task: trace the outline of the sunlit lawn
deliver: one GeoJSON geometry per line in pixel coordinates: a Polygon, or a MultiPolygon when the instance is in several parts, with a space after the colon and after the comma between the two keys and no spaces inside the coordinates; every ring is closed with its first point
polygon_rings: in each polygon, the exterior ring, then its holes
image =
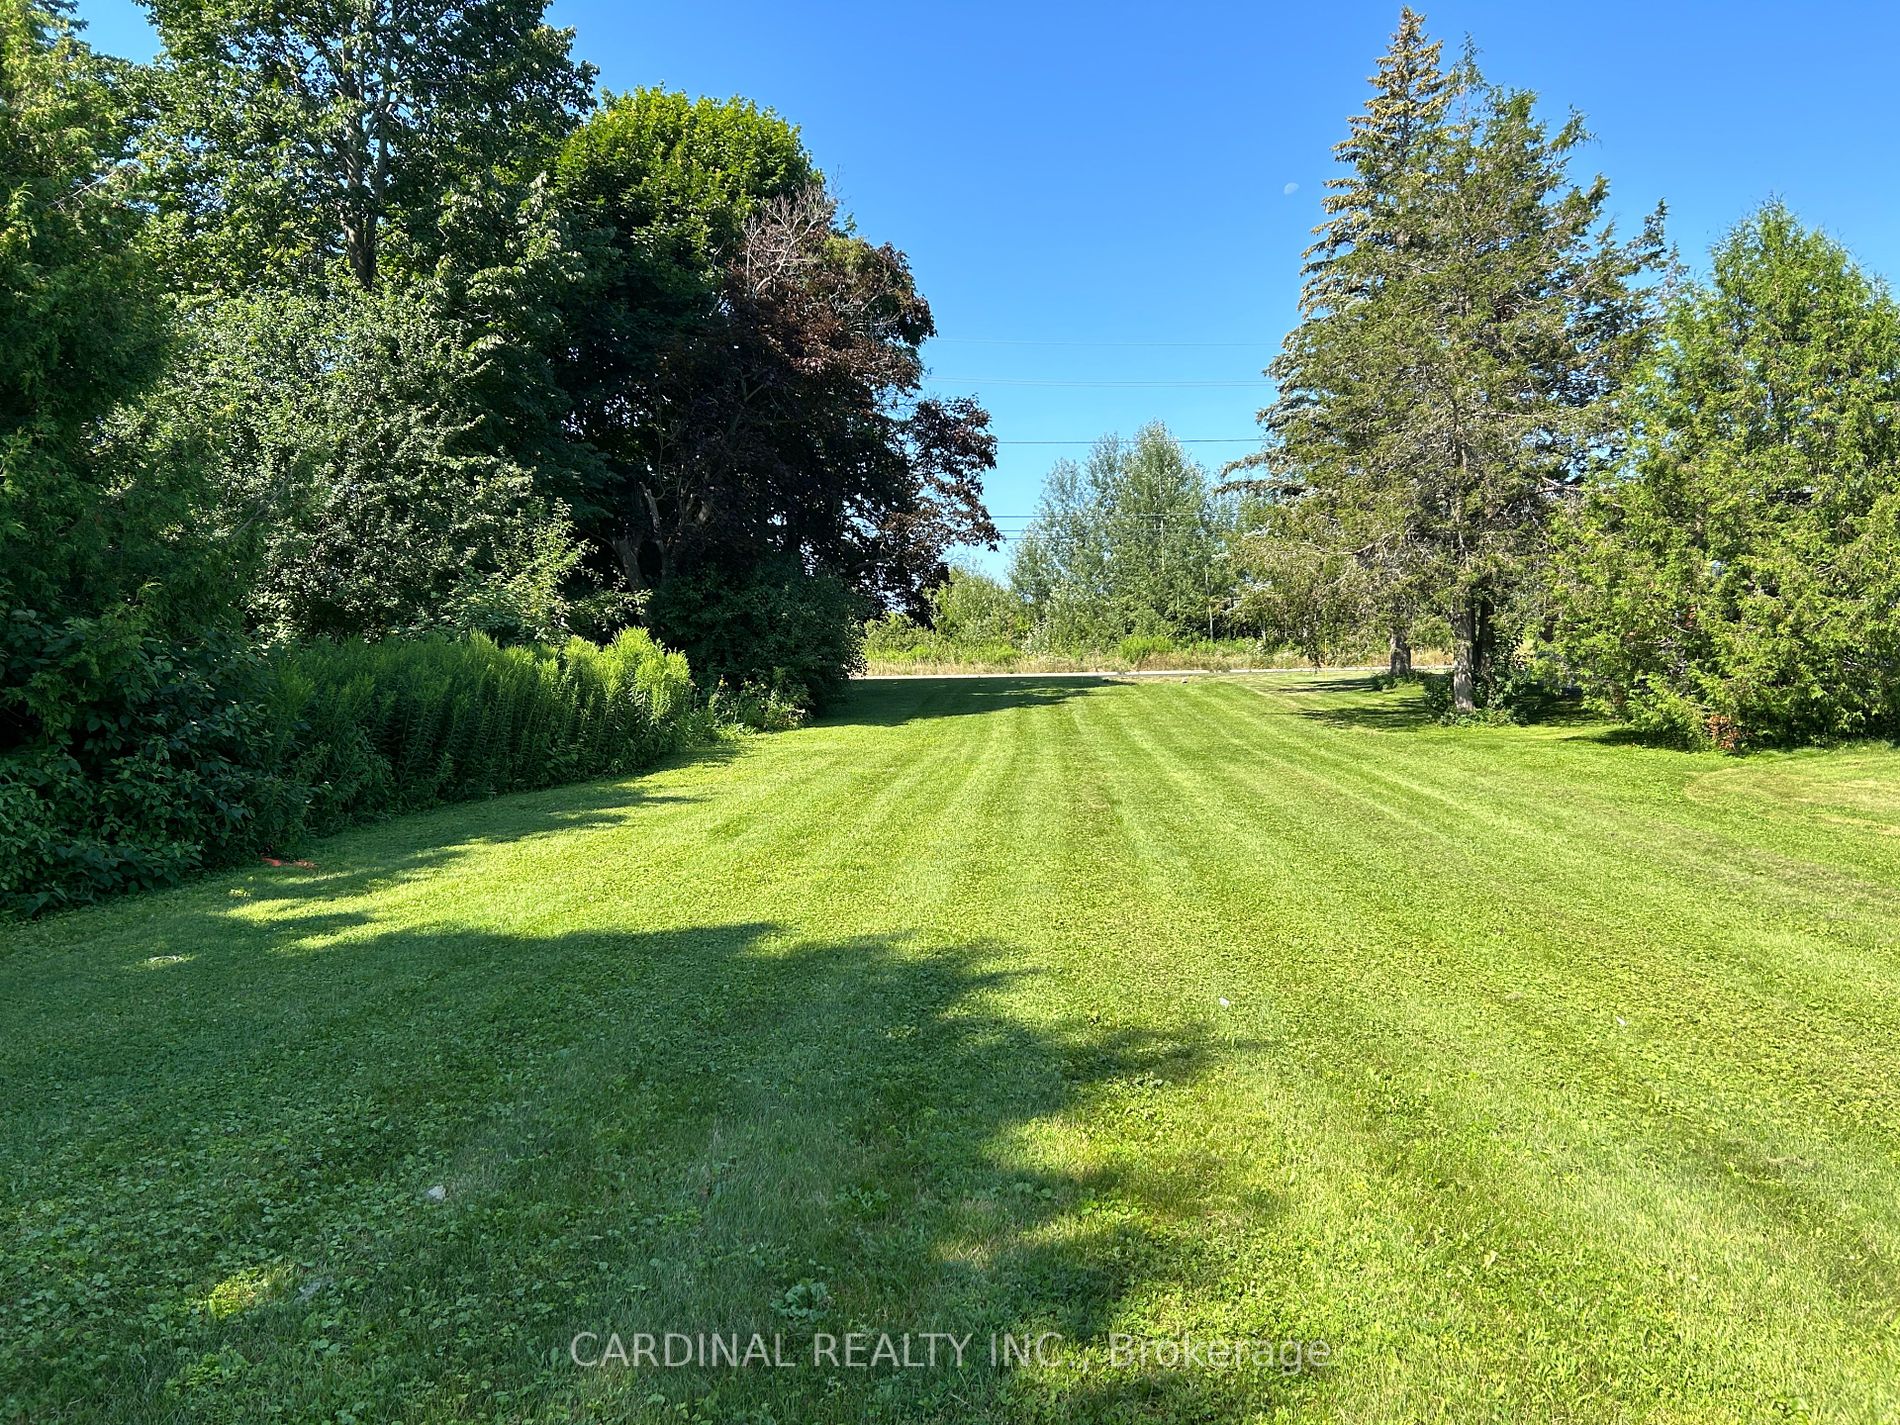
{"type": "Polygon", "coordinates": [[[1275,675],[1190,681],[982,680],[864,684],[841,717],[641,777],[447,810],[317,844],[314,870],[257,870],[0,933],[0,1417],[34,1422],[352,1420],[772,1419],[777,1420],[1900,1420],[1900,754],[1877,748],[1722,760],[1622,745],[1587,724],[1458,731],[1422,725],[1413,694],[1275,675]],[[576,1332],[776,1333],[795,1366],[713,1370],[575,1366],[576,1332]],[[1115,1368],[1108,1334],[1326,1343],[1319,1367],[1115,1368]],[[815,1332],[971,1334],[963,1369],[811,1366],[815,1332]],[[1045,1363],[993,1371],[986,1343],[996,1333],[1061,1332],[1045,1363]]]}

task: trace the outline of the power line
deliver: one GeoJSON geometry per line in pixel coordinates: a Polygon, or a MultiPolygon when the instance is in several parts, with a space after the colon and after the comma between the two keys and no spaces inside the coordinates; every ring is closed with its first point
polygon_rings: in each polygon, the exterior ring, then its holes
{"type": "MultiPolygon", "coordinates": [[[[1067,439],[1002,439],[996,442],[1000,445],[1064,446],[1095,445],[1105,437],[1098,436],[1089,438],[1067,439]]],[[[1261,438],[1256,435],[1244,437],[1212,438],[1194,438],[1168,437],[1174,444],[1256,444],[1261,438]]]]}
{"type": "Polygon", "coordinates": [[[1273,338],[1251,341],[1174,341],[986,338],[937,336],[929,339],[936,342],[965,345],[1142,348],[1227,348],[1258,349],[1275,345],[1273,338]]]}
{"type": "Polygon", "coordinates": [[[965,376],[943,376],[933,374],[930,379],[936,383],[959,385],[982,385],[1028,387],[1082,387],[1123,389],[1138,388],[1259,388],[1273,384],[1265,379],[1231,380],[1162,380],[1158,381],[1124,380],[1052,380],[1037,378],[1016,378],[965,376]]]}

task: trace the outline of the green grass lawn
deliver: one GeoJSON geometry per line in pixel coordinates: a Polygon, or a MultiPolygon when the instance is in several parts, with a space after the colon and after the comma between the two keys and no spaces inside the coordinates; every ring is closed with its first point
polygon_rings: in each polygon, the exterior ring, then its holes
{"type": "Polygon", "coordinates": [[[1320,677],[1140,682],[991,680],[862,684],[841,716],[636,778],[453,808],[322,842],[313,869],[253,870],[0,933],[0,1418],[39,1422],[735,1419],[1532,1421],[1900,1420],[1900,753],[1878,748],[1727,759],[1626,746],[1589,725],[1453,730],[1424,725],[1413,696],[1320,677]],[[815,1333],[938,1331],[974,1335],[965,1368],[582,1369],[568,1358],[575,1332],[778,1332],[795,1360],[815,1333]],[[1144,1370],[1110,1362],[1108,1336],[1326,1342],[1323,1364],[1144,1370]],[[990,1333],[1061,1332],[1040,1365],[991,1370],[990,1333]]]}

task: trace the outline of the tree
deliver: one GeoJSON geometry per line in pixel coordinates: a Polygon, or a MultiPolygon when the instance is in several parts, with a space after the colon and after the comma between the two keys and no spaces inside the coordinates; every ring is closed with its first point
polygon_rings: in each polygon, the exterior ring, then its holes
{"type": "Polygon", "coordinates": [[[945,582],[933,591],[931,627],[955,645],[1018,643],[1027,634],[1027,612],[1021,600],[1002,582],[978,570],[952,566],[945,582]]]}
{"type": "Polygon", "coordinates": [[[1381,273],[1369,263],[1353,260],[1354,253],[1393,252],[1405,245],[1408,237],[1399,200],[1444,124],[1455,90],[1441,67],[1442,44],[1425,36],[1423,17],[1407,6],[1370,83],[1373,91],[1365,113],[1348,120],[1348,136],[1332,150],[1346,171],[1327,180],[1322,209],[1329,216],[1315,231],[1316,240],[1304,253],[1301,313],[1308,318],[1340,309],[1376,290],[1381,273]]]}
{"type": "MultiPolygon", "coordinates": [[[[1232,541],[1238,578],[1234,599],[1236,619],[1267,643],[1298,649],[1316,668],[1360,636],[1376,613],[1376,581],[1330,518],[1325,501],[1252,492],[1243,502],[1232,541]]],[[[1394,675],[1402,674],[1394,648],[1394,675]]]]}
{"type": "Polygon", "coordinates": [[[1681,294],[1669,307],[1659,348],[1633,387],[1628,465],[1600,476],[1563,533],[1555,577],[1556,651],[1599,706],[1651,733],[1693,745],[1725,746],[1888,733],[1900,728],[1900,371],[1900,305],[1838,245],[1770,203],[1715,247],[1709,283],[1681,294]]]}
{"type": "Polygon", "coordinates": [[[1316,246],[1303,320],[1270,370],[1280,389],[1266,417],[1271,443],[1259,459],[1277,489],[1324,505],[1324,520],[1373,576],[1395,626],[1416,599],[1444,616],[1454,633],[1453,708],[1467,714],[1492,691],[1545,553],[1549,524],[1561,498],[1615,452],[1615,394],[1650,338],[1652,298],[1641,276],[1661,258],[1660,213],[1632,241],[1619,242],[1604,215],[1608,184],[1571,185],[1567,165],[1587,134],[1576,116],[1553,132],[1535,116],[1533,95],[1488,87],[1469,55],[1442,81],[1414,16],[1407,15],[1377,81],[1379,101],[1341,149],[1354,171],[1340,195],[1347,200],[1316,246]]]}
{"type": "Polygon", "coordinates": [[[229,640],[236,589],[212,526],[213,496],[191,443],[151,438],[135,408],[163,366],[172,336],[168,311],[141,246],[145,206],[128,153],[126,69],[94,55],[76,35],[70,7],[55,0],[0,0],[0,353],[0,909],[27,910],[88,899],[106,887],[157,883],[200,861],[273,802],[274,772],[251,677],[255,667],[229,640]]]}
{"type": "Polygon", "coordinates": [[[387,271],[419,276],[445,254],[444,208],[453,201],[484,201],[503,225],[514,195],[548,164],[589,97],[593,71],[568,57],[572,34],[543,23],[545,0],[146,0],[164,47],[154,73],[153,116],[141,143],[160,191],[170,233],[163,246],[185,283],[202,291],[240,292],[259,284],[297,286],[320,278],[338,257],[357,286],[371,289],[387,271]]]}
{"type": "Polygon", "coordinates": [[[0,14],[0,183],[9,200],[0,218],[0,596],[8,615],[5,690],[0,696],[0,743],[27,735],[25,664],[45,636],[64,645],[67,622],[107,617],[167,631],[193,628],[229,605],[228,589],[197,522],[207,491],[189,450],[144,447],[124,428],[123,411],[161,371],[173,335],[160,290],[139,245],[143,214],[127,152],[126,72],[79,41],[64,3],[6,0],[0,14]]]}
{"type": "Polygon", "coordinates": [[[173,491],[118,478],[100,443],[107,418],[151,380],[164,360],[171,333],[153,274],[137,249],[142,219],[126,154],[125,72],[79,40],[64,0],[6,0],[0,11],[0,184],[8,199],[0,217],[0,554],[0,579],[9,609],[95,611],[174,571],[161,534],[179,514],[173,491]]]}
{"type": "Polygon", "coordinates": [[[151,407],[155,418],[186,432],[207,451],[222,498],[221,536],[243,574],[247,622],[268,640],[361,637],[472,627],[513,640],[546,640],[603,629],[598,599],[577,598],[579,554],[562,507],[535,491],[531,471],[505,455],[486,406],[485,352],[462,341],[462,325],[443,312],[425,284],[404,291],[342,289],[322,296],[271,291],[199,307],[191,316],[183,355],[151,407]]]}
{"type": "Polygon", "coordinates": [[[1059,462],[1045,484],[1034,521],[1016,549],[1011,584],[1033,611],[1044,640],[1063,646],[1102,646],[1131,632],[1192,636],[1206,627],[1211,599],[1231,582],[1221,567],[1223,534],[1232,514],[1210,489],[1206,476],[1160,423],[1152,423],[1127,442],[1111,436],[1097,443],[1085,467],[1059,462]]]}
{"type": "Polygon", "coordinates": [[[1455,90],[1441,66],[1441,44],[1425,36],[1422,16],[1407,7],[1374,76],[1367,111],[1348,120],[1348,135],[1333,151],[1345,171],[1328,180],[1324,220],[1306,251],[1300,305],[1302,321],[1269,371],[1281,387],[1276,405],[1259,413],[1272,438],[1268,449],[1228,466],[1229,483],[1265,496],[1264,517],[1241,548],[1258,576],[1249,591],[1250,616],[1276,629],[1315,660],[1364,620],[1384,624],[1392,676],[1411,675],[1411,633],[1420,601],[1418,557],[1393,501],[1381,496],[1404,479],[1402,471],[1377,468],[1365,421],[1346,414],[1351,395],[1324,377],[1326,335],[1377,294],[1394,260],[1412,240],[1402,202],[1444,124],[1455,90]],[[1264,469],[1264,477],[1233,479],[1249,469],[1264,469]]]}
{"type": "MultiPolygon", "coordinates": [[[[980,475],[995,459],[986,415],[974,401],[921,398],[920,345],[935,329],[901,252],[863,240],[842,217],[790,125],[753,105],[643,91],[613,98],[569,142],[559,169],[559,191],[588,255],[588,274],[571,295],[563,385],[571,404],[570,429],[593,459],[567,493],[606,572],[630,592],[652,591],[650,614],[663,636],[679,636],[696,666],[735,676],[771,673],[755,660],[731,661],[732,640],[712,637],[696,615],[691,639],[671,583],[716,578],[832,579],[860,603],[852,628],[872,606],[926,609],[928,590],[943,579],[945,549],[996,538],[980,497],[980,475]]],[[[760,599],[829,615],[838,601],[785,589],[760,599]]],[[[835,678],[802,677],[815,692],[835,678]]]]}

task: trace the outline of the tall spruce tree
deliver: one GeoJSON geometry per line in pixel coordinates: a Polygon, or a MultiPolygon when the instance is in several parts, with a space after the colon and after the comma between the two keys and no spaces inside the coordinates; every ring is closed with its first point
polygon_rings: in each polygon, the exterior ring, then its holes
{"type": "Polygon", "coordinates": [[[1606,214],[1608,183],[1571,184],[1569,161],[1588,135],[1576,115],[1554,131],[1536,116],[1534,95],[1488,86],[1469,53],[1442,78],[1415,16],[1408,13],[1374,84],[1377,98],[1340,151],[1352,171],[1335,194],[1344,204],[1321,231],[1308,274],[1306,310],[1271,370],[1280,397],[1266,414],[1268,491],[1324,507],[1326,522],[1377,577],[1389,608],[1415,596],[1448,621],[1454,641],[1453,708],[1471,713],[1493,690],[1545,550],[1552,511],[1589,468],[1615,455],[1614,395],[1647,343],[1654,316],[1644,273],[1661,259],[1660,209],[1634,240],[1620,243],[1606,214]]]}
{"type": "MultiPolygon", "coordinates": [[[[1375,295],[1393,256],[1409,242],[1401,197],[1444,123],[1454,89],[1441,64],[1442,45],[1425,34],[1423,17],[1407,6],[1373,77],[1366,112],[1349,119],[1348,134],[1333,150],[1344,171],[1328,180],[1324,220],[1304,255],[1301,322],[1268,372],[1279,384],[1279,400],[1260,415],[1270,434],[1270,449],[1236,463],[1235,469],[1261,469],[1264,475],[1239,481],[1263,499],[1257,528],[1240,546],[1257,594],[1271,604],[1281,597],[1275,590],[1297,589],[1303,627],[1338,628],[1369,617],[1385,623],[1393,675],[1411,672],[1411,630],[1418,604],[1416,561],[1389,501],[1376,496],[1396,475],[1370,467],[1362,427],[1338,418],[1350,395],[1319,354],[1325,334],[1375,295]],[[1360,568],[1348,578],[1337,563],[1342,551],[1360,568]],[[1330,591],[1347,601],[1323,610],[1330,591]]],[[[1311,654],[1314,643],[1303,634],[1301,644],[1311,654]]]]}
{"type": "Polygon", "coordinates": [[[1371,290],[1366,283],[1377,278],[1364,264],[1347,261],[1358,248],[1396,247],[1404,241],[1395,200],[1425,145],[1442,125],[1453,92],[1441,65],[1442,44],[1425,36],[1423,16],[1406,6],[1388,49],[1370,80],[1373,92],[1365,113],[1348,120],[1348,136],[1333,149],[1346,171],[1327,180],[1322,209],[1329,216],[1315,231],[1316,240],[1304,253],[1301,314],[1311,318],[1338,309],[1371,290]]]}

